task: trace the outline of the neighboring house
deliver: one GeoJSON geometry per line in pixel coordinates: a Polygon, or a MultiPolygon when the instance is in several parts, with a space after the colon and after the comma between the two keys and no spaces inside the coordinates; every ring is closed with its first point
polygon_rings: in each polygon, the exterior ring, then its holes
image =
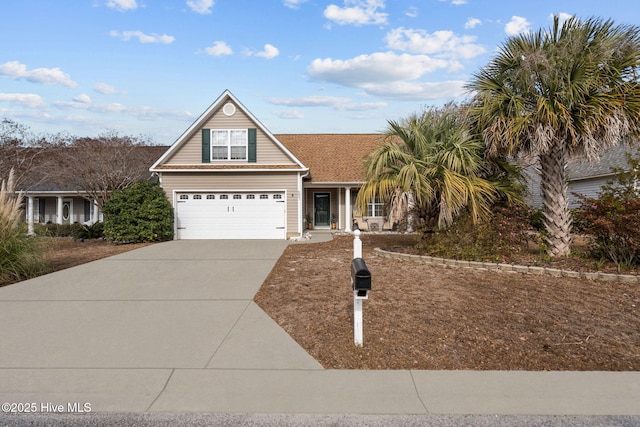
{"type": "MultiPolygon", "coordinates": [[[[307,216],[315,229],[330,229],[333,218],[337,230],[351,231],[354,223],[353,204],[357,191],[364,182],[362,161],[382,137],[378,134],[354,135],[273,135],[230,91],[225,91],[176,141],[149,170],[159,175],[161,184],[174,208],[175,239],[284,239],[301,235],[307,227],[307,216]]],[[[358,226],[365,228],[374,216],[380,229],[384,222],[381,203],[371,203],[365,221],[361,217],[358,226]]]]}
{"type": "MultiPolygon", "coordinates": [[[[589,161],[585,159],[579,160],[571,160],[567,166],[569,207],[574,208],[580,206],[580,199],[574,195],[577,193],[592,198],[598,198],[601,191],[601,187],[613,180],[616,174],[611,168],[628,169],[628,165],[626,155],[628,153],[637,155],[637,149],[629,146],[628,144],[620,144],[604,152],[598,161],[589,161]]],[[[528,181],[528,188],[529,192],[527,202],[530,206],[538,208],[542,207],[542,201],[540,189],[540,182],[539,175],[535,167],[530,167],[526,169],[528,181]]]]}
{"type": "MultiPolygon", "coordinates": [[[[25,212],[29,233],[32,234],[34,225],[50,223],[59,224],[91,224],[103,220],[102,213],[97,202],[77,184],[65,181],[64,174],[59,172],[62,167],[57,160],[54,153],[48,153],[39,157],[30,170],[22,178],[19,190],[24,196],[25,212]]],[[[149,164],[168,148],[160,146],[140,146],[135,148],[137,156],[132,157],[136,160],[130,162],[124,173],[127,177],[151,176],[148,171],[149,164]]],[[[108,160],[103,160],[102,165],[105,170],[111,167],[108,160]]],[[[100,168],[90,168],[98,174],[102,173],[100,168]]],[[[96,180],[94,185],[104,185],[100,181],[96,180]]],[[[64,147],[58,149],[64,151],[64,147]]],[[[86,161],[91,164],[90,160],[86,161]]]]}

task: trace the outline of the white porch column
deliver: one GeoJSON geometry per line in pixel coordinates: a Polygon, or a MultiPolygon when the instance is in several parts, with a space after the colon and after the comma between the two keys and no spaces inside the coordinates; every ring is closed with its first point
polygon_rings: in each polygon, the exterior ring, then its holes
{"type": "Polygon", "coordinates": [[[93,205],[92,219],[91,220],[93,225],[99,221],[99,210],[98,205],[94,200],[93,205]]]}
{"type": "Polygon", "coordinates": [[[350,187],[345,187],[345,232],[352,232],[351,227],[353,222],[351,208],[351,200],[350,187]]]}
{"type": "Polygon", "coordinates": [[[56,213],[57,215],[56,220],[57,224],[63,224],[63,197],[58,195],[57,200],[57,208],[56,213]]]}
{"type": "Polygon", "coordinates": [[[343,227],[343,218],[341,206],[342,206],[342,193],[340,188],[337,189],[338,197],[338,222],[337,229],[342,231],[343,227]]]}
{"type": "Polygon", "coordinates": [[[32,196],[28,196],[27,201],[27,216],[28,234],[33,236],[34,232],[34,197],[32,196]]]}

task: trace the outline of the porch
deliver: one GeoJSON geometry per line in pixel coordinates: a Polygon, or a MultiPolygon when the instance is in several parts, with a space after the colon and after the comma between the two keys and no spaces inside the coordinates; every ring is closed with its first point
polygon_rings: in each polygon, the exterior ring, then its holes
{"type": "Polygon", "coordinates": [[[33,234],[34,224],[44,224],[48,223],[61,224],[71,224],[75,223],[88,224],[92,224],[102,220],[102,213],[95,202],[93,203],[86,199],[78,196],[77,193],[62,193],[52,194],[51,192],[43,193],[34,193],[27,193],[25,203],[26,221],[28,228],[29,234],[33,234]]]}
{"type": "Polygon", "coordinates": [[[367,206],[366,212],[362,212],[354,206],[360,184],[339,186],[323,185],[307,185],[303,190],[304,197],[303,206],[303,228],[307,230],[332,230],[348,232],[358,229],[365,231],[392,231],[394,223],[385,215],[384,204],[376,200],[372,200],[367,206]]]}

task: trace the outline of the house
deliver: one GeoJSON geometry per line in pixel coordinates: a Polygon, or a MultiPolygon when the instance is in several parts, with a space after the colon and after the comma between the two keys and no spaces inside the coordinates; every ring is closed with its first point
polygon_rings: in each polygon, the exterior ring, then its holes
{"type": "MultiPolygon", "coordinates": [[[[637,148],[632,147],[627,144],[623,143],[606,150],[597,161],[590,161],[586,159],[571,159],[567,166],[568,192],[569,208],[577,208],[581,202],[576,193],[591,198],[598,198],[602,187],[612,180],[616,174],[612,169],[628,169],[626,154],[629,153],[638,156],[637,148]]],[[[532,207],[538,208],[542,207],[542,199],[540,189],[540,180],[539,173],[535,167],[531,166],[525,169],[528,185],[528,194],[527,203],[532,207]]]]}
{"type": "Polygon", "coordinates": [[[161,184],[174,209],[175,239],[285,239],[301,235],[307,227],[307,217],[315,229],[330,229],[333,222],[338,230],[351,231],[355,218],[359,227],[365,227],[374,221],[379,230],[385,224],[382,204],[373,200],[364,216],[354,213],[353,205],[357,191],[364,182],[363,159],[381,139],[380,134],[329,135],[273,135],[230,91],[225,91],[176,141],[151,167],[150,171],[158,175],[161,184]]]}
{"type": "Polygon", "coordinates": [[[64,146],[36,149],[28,149],[35,153],[28,169],[22,171],[19,184],[19,191],[25,195],[25,211],[29,234],[33,233],[34,225],[47,223],[62,224],[91,224],[103,220],[99,202],[103,200],[109,192],[108,188],[118,185],[122,187],[133,181],[152,178],[148,170],[151,162],[159,157],[168,147],[145,145],[121,147],[103,144],[95,149],[90,148],[89,152],[64,146]]]}

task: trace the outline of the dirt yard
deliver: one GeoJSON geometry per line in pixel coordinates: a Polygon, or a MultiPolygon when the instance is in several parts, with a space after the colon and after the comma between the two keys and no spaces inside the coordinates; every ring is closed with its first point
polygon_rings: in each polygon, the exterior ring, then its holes
{"type": "Polygon", "coordinates": [[[374,247],[389,248],[413,244],[415,236],[365,235],[363,239],[363,256],[372,274],[373,287],[369,300],[364,301],[364,347],[355,347],[353,337],[353,300],[350,285],[350,266],[352,255],[352,236],[336,237],[332,242],[289,246],[257,294],[255,301],[327,369],[372,369],[577,370],[640,371],[640,288],[638,284],[590,281],[518,274],[449,269],[380,257],[371,253],[374,247]]]}

